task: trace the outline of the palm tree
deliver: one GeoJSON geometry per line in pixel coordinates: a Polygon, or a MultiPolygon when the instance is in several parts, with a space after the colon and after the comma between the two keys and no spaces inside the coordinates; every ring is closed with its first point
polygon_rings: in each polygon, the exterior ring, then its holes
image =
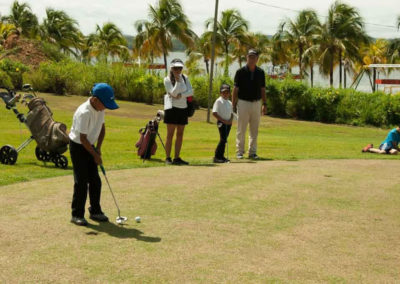
{"type": "Polygon", "coordinates": [[[16,28],[18,33],[27,37],[32,38],[36,36],[38,31],[38,20],[36,16],[32,12],[30,6],[26,3],[20,4],[17,0],[12,4],[10,15],[2,17],[2,20],[14,25],[16,28]]]}
{"type": "MultiPolygon", "coordinates": [[[[391,63],[395,63],[399,61],[400,59],[400,40],[399,38],[397,39],[393,39],[389,42],[387,50],[387,55],[391,63]]],[[[397,23],[396,24],[398,28],[399,31],[400,27],[400,15],[397,19],[397,23]]]]}
{"type": "Polygon", "coordinates": [[[273,70],[275,66],[287,66],[290,72],[291,69],[297,62],[293,53],[294,49],[290,42],[286,40],[285,23],[283,22],[279,24],[277,32],[272,36],[271,41],[271,56],[270,54],[273,70]]]}
{"type": "MultiPolygon", "coordinates": [[[[383,39],[379,39],[374,43],[369,44],[371,45],[365,45],[362,50],[362,57],[363,55],[362,65],[379,64],[383,64],[387,63],[388,48],[389,42],[383,39]]],[[[376,68],[373,68],[373,82],[377,81],[376,80],[376,68]]],[[[373,91],[375,91],[375,87],[373,87],[373,91]]],[[[363,67],[359,66],[359,69],[363,67]]]]}
{"type": "MultiPolygon", "coordinates": [[[[206,69],[206,73],[209,74],[209,66],[211,58],[211,34],[207,32],[204,32],[200,37],[196,37],[195,42],[195,43],[192,48],[188,49],[186,53],[189,58],[189,62],[193,61],[194,60],[201,60],[205,63],[206,69]]],[[[216,48],[216,56],[220,53],[220,49],[216,48]]]]}
{"type": "Polygon", "coordinates": [[[127,50],[127,42],[125,38],[120,30],[114,23],[108,22],[101,27],[98,25],[96,25],[96,32],[91,34],[87,37],[86,44],[89,49],[89,56],[94,56],[98,59],[107,63],[108,61],[108,57],[111,56],[113,60],[115,56],[123,57],[127,50]]]}
{"type": "Polygon", "coordinates": [[[253,35],[255,42],[252,46],[252,48],[255,48],[259,53],[259,57],[258,62],[260,65],[264,63],[268,63],[271,62],[271,58],[272,50],[271,42],[268,36],[264,34],[260,33],[256,33],[253,35]]]}
{"type": "Polygon", "coordinates": [[[83,41],[81,32],[79,30],[77,21],[68,16],[65,12],[60,10],[56,10],[48,8],[46,10],[47,18],[43,22],[40,28],[41,30],[42,38],[58,46],[64,53],[71,54],[78,56],[77,52],[81,47],[83,41]]]}
{"type": "Polygon", "coordinates": [[[163,55],[162,50],[158,48],[158,46],[152,41],[155,39],[150,36],[151,22],[136,21],[135,26],[137,33],[133,41],[133,57],[141,59],[150,59],[151,64],[154,62],[154,58],[163,55]]]}
{"type": "MultiPolygon", "coordinates": [[[[239,45],[247,42],[247,34],[249,25],[247,21],[243,18],[238,10],[234,9],[230,9],[223,11],[219,21],[218,20],[217,27],[216,42],[218,46],[222,47],[225,58],[225,68],[224,73],[227,77],[229,73],[229,62],[231,62],[229,56],[231,49],[233,49],[235,45],[239,45]]],[[[214,20],[213,18],[206,20],[206,29],[212,29],[208,32],[212,34],[214,20]]]]}
{"type": "Polygon", "coordinates": [[[289,19],[283,24],[286,28],[283,33],[283,40],[288,42],[288,46],[292,47],[297,54],[298,58],[299,74],[302,79],[303,73],[303,56],[305,51],[312,45],[313,37],[319,30],[321,25],[318,19],[316,12],[313,10],[302,10],[298,15],[294,22],[289,19]]]}
{"type": "Polygon", "coordinates": [[[363,21],[358,12],[355,8],[337,1],[330,7],[326,22],[322,25],[320,34],[316,34],[316,40],[320,55],[319,58],[320,70],[322,74],[329,75],[331,87],[333,84],[333,71],[335,66],[339,63],[339,85],[342,86],[342,67],[344,56],[350,60],[355,61],[361,61],[360,50],[360,45],[369,43],[370,39],[365,33],[363,21]]]}
{"type": "Polygon", "coordinates": [[[149,20],[141,20],[136,23],[137,30],[146,31],[147,38],[144,39],[143,44],[157,51],[161,50],[163,55],[166,74],[168,73],[167,62],[167,56],[170,50],[171,51],[173,46],[172,42],[173,38],[176,38],[183,42],[187,47],[191,47],[194,42],[194,33],[190,28],[190,21],[184,13],[179,0],[159,0],[156,6],[149,5],[149,20]]]}
{"type": "Polygon", "coordinates": [[[400,16],[398,16],[397,21],[397,28],[400,29],[400,16]]]}

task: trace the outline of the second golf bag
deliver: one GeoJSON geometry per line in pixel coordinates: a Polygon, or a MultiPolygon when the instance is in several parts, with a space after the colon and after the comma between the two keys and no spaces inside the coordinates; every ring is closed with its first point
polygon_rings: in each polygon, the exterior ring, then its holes
{"type": "Polygon", "coordinates": [[[145,128],[141,128],[139,131],[140,135],[139,141],[136,144],[137,150],[138,148],[137,154],[143,159],[150,159],[152,155],[156,154],[157,146],[156,139],[158,128],[158,122],[154,119],[148,122],[145,128]]]}
{"type": "Polygon", "coordinates": [[[159,123],[162,119],[164,114],[164,112],[160,110],[157,113],[156,117],[148,122],[145,128],[139,129],[140,137],[137,143],[136,142],[137,153],[143,160],[152,158],[150,157],[155,154],[157,149],[156,137],[158,136],[163,147],[165,150],[165,147],[161,138],[158,131],[159,123]]]}

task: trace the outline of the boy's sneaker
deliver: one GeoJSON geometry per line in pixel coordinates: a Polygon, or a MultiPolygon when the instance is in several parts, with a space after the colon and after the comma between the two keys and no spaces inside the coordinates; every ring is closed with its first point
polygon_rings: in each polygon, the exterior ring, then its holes
{"type": "Polygon", "coordinates": [[[79,226],[87,226],[88,224],[87,220],[83,217],[77,217],[73,216],[71,219],[71,223],[73,223],[79,226]]]}
{"type": "Polygon", "coordinates": [[[224,158],[220,159],[221,158],[214,157],[213,160],[214,163],[225,163],[225,159],[224,158]]]}
{"type": "Polygon", "coordinates": [[[259,157],[257,154],[250,154],[249,156],[249,160],[250,159],[256,160],[260,158],[259,157]]]}
{"type": "Polygon", "coordinates": [[[165,163],[165,164],[170,165],[173,163],[171,158],[170,157],[166,158],[165,163]]]}
{"type": "Polygon", "coordinates": [[[174,158],[173,162],[171,163],[174,165],[189,165],[189,163],[183,160],[179,157],[178,158],[174,158]]]}
{"type": "Polygon", "coordinates": [[[230,163],[230,160],[224,157],[224,163],[230,163]]]}
{"type": "Polygon", "coordinates": [[[239,153],[236,155],[237,160],[238,159],[243,159],[243,154],[239,153]]]}
{"type": "Polygon", "coordinates": [[[362,151],[363,152],[368,152],[369,150],[369,149],[373,148],[373,144],[369,144],[363,148],[362,151]]]}
{"type": "Polygon", "coordinates": [[[98,214],[90,214],[90,219],[95,220],[93,221],[104,222],[108,222],[109,220],[107,216],[102,212],[98,214]]]}

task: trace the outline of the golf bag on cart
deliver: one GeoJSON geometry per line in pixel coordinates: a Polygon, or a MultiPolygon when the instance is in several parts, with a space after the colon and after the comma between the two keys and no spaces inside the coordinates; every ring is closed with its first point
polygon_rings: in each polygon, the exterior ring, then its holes
{"type": "MultiPolygon", "coordinates": [[[[16,164],[18,153],[28,145],[33,139],[38,143],[35,152],[36,158],[40,161],[47,162],[52,161],[56,167],[67,168],[68,164],[68,161],[66,157],[62,155],[67,149],[69,141],[68,135],[66,133],[66,124],[55,122],[52,117],[52,113],[42,98],[38,98],[33,94],[24,94],[22,102],[26,102],[29,109],[28,115],[20,114],[16,107],[16,101],[17,103],[22,96],[16,94],[13,90],[7,89],[7,92],[0,92],[0,96],[6,104],[6,108],[12,110],[16,115],[20,122],[25,124],[31,132],[31,136],[16,149],[10,145],[3,146],[0,150],[0,162],[3,164],[16,164]]],[[[31,85],[24,85],[24,90],[28,90],[32,91],[31,85]]]]}
{"type": "Polygon", "coordinates": [[[159,123],[163,116],[163,111],[159,110],[155,118],[149,121],[145,127],[139,130],[140,137],[138,141],[135,145],[137,149],[137,153],[143,160],[150,159],[152,155],[156,153],[157,148],[156,137],[158,136],[162,145],[165,151],[164,144],[159,134],[158,129],[159,123]]]}

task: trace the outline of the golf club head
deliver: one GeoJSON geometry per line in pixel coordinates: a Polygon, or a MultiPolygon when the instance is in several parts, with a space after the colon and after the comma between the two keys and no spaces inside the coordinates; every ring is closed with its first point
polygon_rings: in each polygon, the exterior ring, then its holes
{"type": "Polygon", "coordinates": [[[121,225],[125,224],[125,222],[129,219],[126,217],[122,216],[118,216],[116,219],[116,223],[121,225]]]}

